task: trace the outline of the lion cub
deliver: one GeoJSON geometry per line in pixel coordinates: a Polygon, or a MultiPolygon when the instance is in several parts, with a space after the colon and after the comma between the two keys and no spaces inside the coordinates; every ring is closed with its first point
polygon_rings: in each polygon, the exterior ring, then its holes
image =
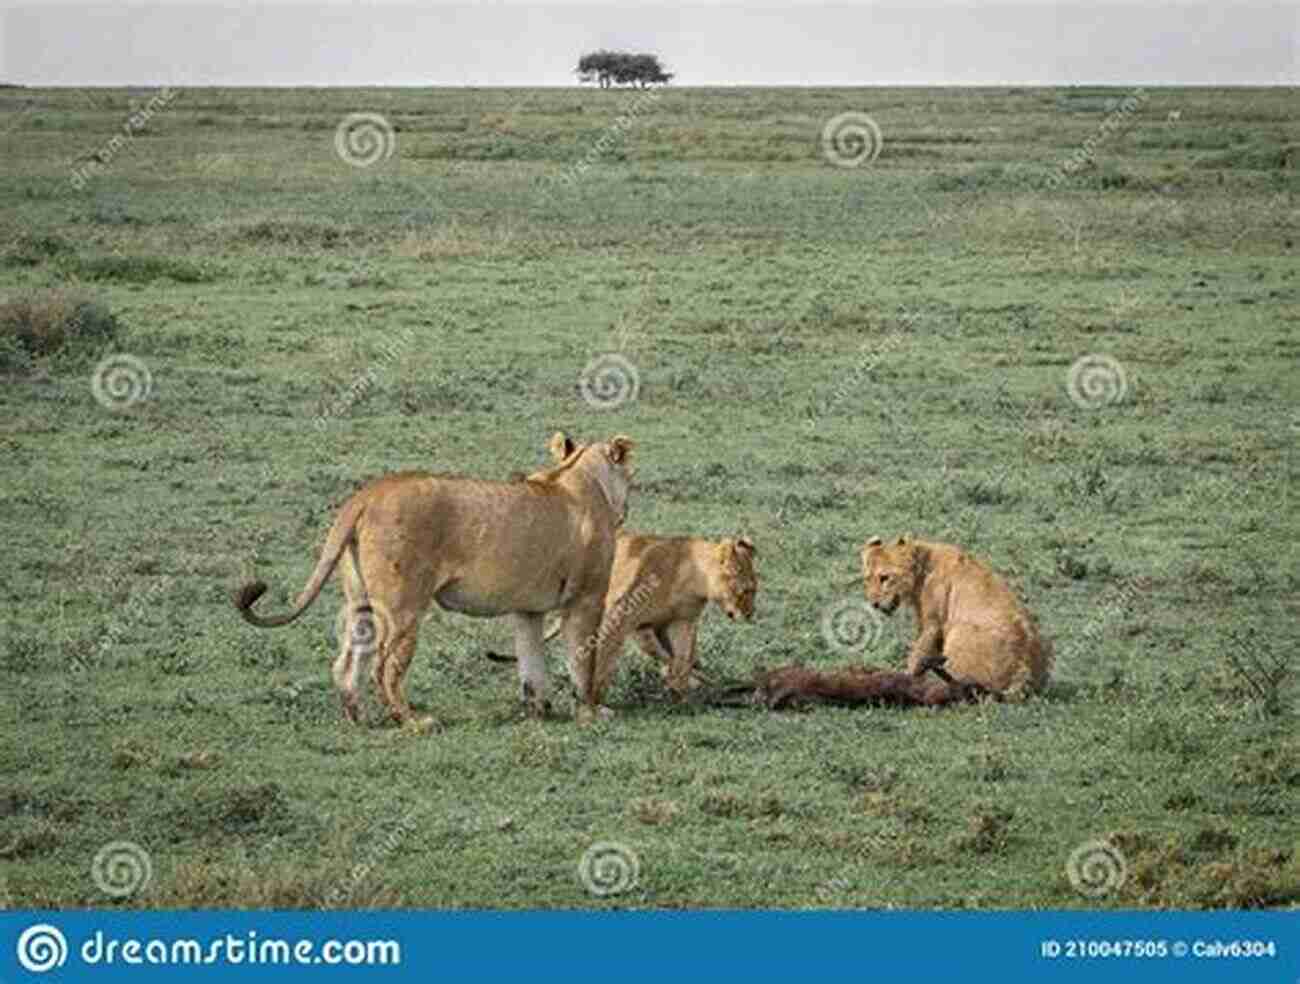
{"type": "Polygon", "coordinates": [[[680,698],[688,691],[695,666],[695,647],[698,621],[709,602],[713,602],[732,620],[752,620],[758,583],[754,566],[755,546],[747,537],[714,541],[691,537],[661,537],[629,533],[619,533],[602,631],[609,625],[625,633],[633,632],[644,653],[659,661],[669,688],[680,698]]]}
{"type": "MultiPolygon", "coordinates": [[[[711,601],[731,619],[752,620],[758,583],[754,566],[755,548],[751,540],[744,537],[714,541],[691,537],[661,537],[629,533],[618,534],[604,616],[599,635],[610,644],[613,653],[619,653],[628,634],[634,635],[642,650],[657,661],[669,687],[679,699],[692,687],[698,619],[711,601]]],[[[544,638],[550,639],[562,629],[564,620],[556,620],[544,638]]],[[[508,659],[489,653],[493,659],[508,659]]]]}
{"type": "Polygon", "coordinates": [[[875,536],[863,546],[862,560],[866,599],[875,609],[891,615],[904,600],[911,605],[917,620],[917,634],[908,657],[908,671],[918,676],[941,661],[949,673],[997,692],[1018,697],[1045,687],[1053,662],[1051,643],[1041,637],[1034,619],[999,575],[955,545],[902,538],[887,547],[875,536]]]}

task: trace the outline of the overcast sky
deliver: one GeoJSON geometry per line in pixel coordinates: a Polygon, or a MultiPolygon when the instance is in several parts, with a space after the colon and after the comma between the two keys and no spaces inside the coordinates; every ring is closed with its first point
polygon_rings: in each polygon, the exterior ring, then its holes
{"type": "Polygon", "coordinates": [[[360,0],[283,0],[279,3],[199,2],[85,4],[51,0],[35,5],[0,0],[0,81],[40,85],[572,85],[578,54],[601,47],[657,52],[682,85],[1054,84],[1296,84],[1300,3],[1147,1],[1106,5],[1084,2],[935,0],[846,3],[641,2],[488,0],[454,3],[438,0],[409,4],[360,0]]]}

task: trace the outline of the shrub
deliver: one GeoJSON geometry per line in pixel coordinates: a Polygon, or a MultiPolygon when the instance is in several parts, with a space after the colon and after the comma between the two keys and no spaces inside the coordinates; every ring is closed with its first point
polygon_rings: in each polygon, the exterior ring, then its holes
{"type": "Polygon", "coordinates": [[[60,236],[53,234],[28,234],[19,237],[4,255],[2,265],[13,267],[32,267],[52,258],[75,252],[72,246],[60,236]]]}
{"type": "Polygon", "coordinates": [[[162,279],[169,279],[182,283],[197,283],[212,280],[211,276],[199,266],[188,261],[164,256],[142,255],[105,255],[96,257],[80,257],[68,265],[68,272],[92,281],[108,281],[143,284],[162,279]]]}
{"type": "Polygon", "coordinates": [[[44,291],[21,296],[0,304],[0,369],[7,371],[22,371],[29,368],[33,358],[81,350],[95,350],[118,337],[122,326],[116,316],[102,303],[68,291],[44,291]]]}

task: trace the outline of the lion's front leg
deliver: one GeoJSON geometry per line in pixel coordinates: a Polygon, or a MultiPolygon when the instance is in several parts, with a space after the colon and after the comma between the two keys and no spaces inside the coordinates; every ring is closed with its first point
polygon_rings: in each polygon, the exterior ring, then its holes
{"type": "Polygon", "coordinates": [[[681,619],[670,624],[667,629],[671,652],[671,657],[668,665],[667,684],[677,699],[683,699],[689,691],[695,663],[695,654],[697,627],[695,620],[681,619]]]}
{"type": "Polygon", "coordinates": [[[526,711],[530,716],[543,717],[547,711],[545,668],[543,641],[543,616],[524,613],[515,613],[511,616],[515,637],[515,648],[521,696],[526,711]]]}
{"type": "Polygon", "coordinates": [[[930,621],[921,625],[920,630],[910,649],[907,666],[909,674],[915,677],[924,676],[936,658],[941,662],[943,658],[942,651],[943,636],[942,627],[937,621],[930,621]]]}
{"type": "MultiPolygon", "coordinates": [[[[579,702],[577,717],[580,723],[587,723],[598,717],[607,717],[611,713],[602,706],[603,684],[608,678],[609,640],[602,635],[601,628],[603,605],[598,601],[573,608],[566,614],[562,630],[565,638],[569,673],[579,702]]],[[[618,636],[617,642],[621,644],[622,634],[612,633],[618,636]]]]}

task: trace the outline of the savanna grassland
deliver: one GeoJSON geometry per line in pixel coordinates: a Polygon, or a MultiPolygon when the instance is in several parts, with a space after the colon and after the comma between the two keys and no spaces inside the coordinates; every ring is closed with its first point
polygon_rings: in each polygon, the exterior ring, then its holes
{"type": "Polygon", "coordinates": [[[672,89],[655,98],[594,90],[173,90],[0,90],[0,476],[3,608],[0,619],[0,898],[11,906],[832,907],[1295,907],[1300,900],[1296,456],[1300,411],[1296,92],[1292,90],[948,89],[672,89]],[[576,728],[558,649],[552,649],[556,718],[523,721],[513,671],[482,658],[508,642],[507,624],[438,614],[426,623],[407,694],[439,726],[430,734],[344,724],[328,673],[339,594],[333,585],[302,621],[271,633],[242,624],[228,599],[239,581],[264,576],[278,609],[303,585],[334,510],[363,477],[410,467],[501,478],[544,461],[544,441],[559,427],[587,440],[625,431],[638,441],[631,529],[756,539],[761,586],[753,625],[705,616],[699,658],[711,675],[735,679],[786,662],[901,666],[912,625],[902,612],[847,652],[827,642],[823,616],[861,596],[857,552],[868,536],[909,533],[961,543],[1008,575],[1057,646],[1054,685],[1030,702],[920,711],[821,708],[790,712],[674,705],[639,651],[625,652],[608,724],[576,728]],[[848,110],[871,115],[884,139],[876,160],[841,168],[822,154],[822,125],[848,110]],[[626,893],[594,897],[577,876],[584,851],[608,840],[636,853],[640,877],[626,893]],[[90,872],[97,851],[124,839],[148,852],[152,879],[125,899],[105,893],[90,872]],[[613,352],[636,372],[636,397],[604,409],[582,398],[583,367],[613,352]],[[349,112],[379,113],[393,130],[368,167],[347,163],[335,147],[336,126],[349,112]],[[1094,897],[1072,887],[1066,861],[1080,844],[1103,839],[1124,870],[1094,897]],[[135,404],[123,375],[97,400],[91,379],[106,355],[131,355],[151,378],[135,404]]]}

